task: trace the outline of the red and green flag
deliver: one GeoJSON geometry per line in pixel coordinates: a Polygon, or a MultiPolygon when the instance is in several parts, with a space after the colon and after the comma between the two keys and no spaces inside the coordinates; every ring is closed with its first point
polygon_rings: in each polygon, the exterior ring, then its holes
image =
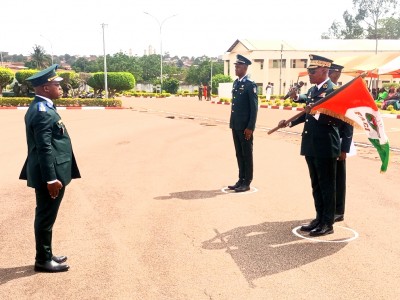
{"type": "Polygon", "coordinates": [[[377,150],[379,154],[382,163],[381,168],[381,172],[386,172],[389,161],[389,153],[390,151],[388,138],[384,129],[384,124],[381,116],[373,98],[368,90],[366,83],[362,77],[358,76],[351,81],[327,96],[314,106],[312,108],[311,113],[315,113],[320,112],[337,118],[365,131],[370,141],[377,150]]]}

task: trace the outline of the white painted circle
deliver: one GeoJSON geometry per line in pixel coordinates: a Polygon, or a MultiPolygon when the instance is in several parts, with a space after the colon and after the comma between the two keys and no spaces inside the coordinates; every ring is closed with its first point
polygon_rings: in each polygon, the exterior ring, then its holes
{"type": "Polygon", "coordinates": [[[245,192],[240,192],[238,193],[233,190],[231,190],[227,187],[225,187],[220,190],[224,193],[231,194],[249,194],[253,193],[258,192],[258,189],[254,187],[250,187],[250,190],[245,192]]]}
{"type": "Polygon", "coordinates": [[[335,243],[343,243],[352,241],[358,238],[359,236],[359,234],[354,230],[350,228],[336,225],[335,227],[339,227],[349,231],[355,236],[346,239],[338,240],[321,240],[316,238],[318,237],[312,238],[314,237],[307,237],[302,235],[297,232],[301,227],[301,225],[296,227],[292,230],[292,232],[293,234],[299,237],[307,240],[311,240],[316,242],[335,243]]]}

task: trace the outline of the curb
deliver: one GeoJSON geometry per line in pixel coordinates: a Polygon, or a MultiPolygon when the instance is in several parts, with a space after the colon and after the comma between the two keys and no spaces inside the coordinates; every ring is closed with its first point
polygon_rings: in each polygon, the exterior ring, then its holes
{"type": "MultiPolygon", "coordinates": [[[[279,106],[263,105],[259,105],[259,108],[276,109],[283,110],[302,111],[304,110],[304,108],[296,107],[287,107],[279,106]]],[[[400,114],[381,114],[382,119],[383,118],[400,119],[400,114]]],[[[231,103],[225,102],[217,102],[213,101],[212,104],[220,104],[231,105],[231,103]]]]}
{"type": "MultiPolygon", "coordinates": [[[[57,110],[97,110],[114,109],[128,109],[124,107],[57,107],[57,110]]],[[[3,109],[7,110],[12,109],[22,110],[26,110],[30,107],[27,106],[23,106],[25,107],[0,107],[0,110],[3,109]]]]}

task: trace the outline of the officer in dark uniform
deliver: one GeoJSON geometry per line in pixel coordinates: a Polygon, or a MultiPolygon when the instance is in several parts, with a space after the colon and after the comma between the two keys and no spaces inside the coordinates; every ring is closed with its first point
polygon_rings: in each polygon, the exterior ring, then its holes
{"type": "MultiPolygon", "coordinates": [[[[346,188],[346,159],[347,155],[350,151],[353,133],[353,126],[347,123],[343,122],[338,126],[341,143],[341,152],[337,162],[336,185],[336,206],[334,220],[336,222],[343,221],[344,219],[345,204],[346,188]]],[[[343,68],[343,66],[332,63],[332,64],[329,70],[329,77],[333,83],[337,85],[339,79],[343,68]]]]}
{"type": "Polygon", "coordinates": [[[340,139],[338,129],[339,120],[335,118],[322,114],[309,114],[311,105],[317,101],[323,98],[334,90],[335,86],[329,78],[328,73],[332,60],[316,55],[310,55],[310,63],[307,69],[308,71],[310,82],[316,85],[309,89],[307,94],[301,95],[296,94],[297,89],[292,90],[290,97],[296,100],[307,104],[306,113],[295,120],[288,123],[284,120],[280,121],[279,127],[289,126],[291,127],[304,122],[304,128],[302,134],[301,151],[301,155],[305,156],[309,171],[312,186],[312,190],[316,212],[316,218],[308,224],[301,227],[301,230],[309,232],[311,236],[319,236],[333,233],[333,228],[335,208],[336,188],[336,171],[337,159],[340,153],[340,139]]]}
{"type": "Polygon", "coordinates": [[[67,260],[67,256],[54,256],[52,252],[52,229],[56,219],[59,207],[64,196],[65,188],[70,182],[72,178],[80,178],[80,173],[75,160],[69,135],[64,124],[56,110],[52,100],[57,99],[63,94],[60,85],[62,78],[57,76],[56,70],[59,65],[56,64],[26,79],[31,82],[35,90],[35,97],[25,115],[26,136],[28,149],[28,155],[19,178],[26,180],[29,187],[35,188],[36,200],[36,207],[34,224],[36,245],[35,271],[50,272],[60,272],[69,270],[69,266],[63,263],[67,260]]]}
{"type": "Polygon", "coordinates": [[[251,65],[251,61],[242,55],[237,55],[237,59],[235,63],[235,73],[238,78],[233,82],[232,97],[232,104],[230,120],[230,127],[232,130],[233,139],[235,147],[236,155],[239,171],[239,180],[233,185],[227,187],[236,192],[244,192],[250,190],[250,184],[253,178],[253,131],[255,130],[255,126],[258,108],[257,85],[246,76],[248,65],[251,65]]]}

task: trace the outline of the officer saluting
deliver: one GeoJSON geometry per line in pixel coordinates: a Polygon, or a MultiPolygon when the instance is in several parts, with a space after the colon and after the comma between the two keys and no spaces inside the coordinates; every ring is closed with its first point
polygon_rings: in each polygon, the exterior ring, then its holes
{"type": "Polygon", "coordinates": [[[52,252],[52,230],[66,187],[70,182],[72,178],[81,178],[74,156],[70,138],[63,122],[57,112],[52,100],[57,99],[61,96],[62,92],[60,85],[62,78],[57,76],[56,71],[58,65],[56,64],[26,79],[31,82],[35,90],[35,97],[25,115],[26,136],[28,149],[28,155],[19,178],[26,180],[29,187],[35,188],[36,200],[36,207],[34,224],[36,245],[35,271],[52,272],[68,271],[69,265],[62,264],[67,260],[67,256],[54,256],[52,252]]]}
{"type": "Polygon", "coordinates": [[[239,172],[238,181],[233,185],[227,187],[236,192],[244,192],[250,190],[250,184],[253,178],[253,131],[255,130],[255,126],[258,108],[257,85],[246,76],[248,65],[251,65],[251,61],[242,55],[237,55],[237,59],[235,63],[235,73],[238,78],[233,82],[232,97],[232,106],[230,120],[230,126],[232,132],[239,172]]]}

